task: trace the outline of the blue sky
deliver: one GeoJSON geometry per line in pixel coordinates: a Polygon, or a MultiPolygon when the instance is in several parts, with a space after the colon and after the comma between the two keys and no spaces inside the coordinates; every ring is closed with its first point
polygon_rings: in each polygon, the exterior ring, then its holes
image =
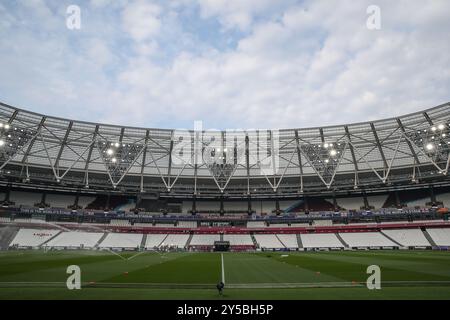
{"type": "Polygon", "coordinates": [[[450,2],[445,0],[354,1],[346,0],[335,1],[203,0],[148,1],[142,0],[106,0],[64,1],[23,0],[0,2],[0,101],[37,112],[83,120],[138,126],[170,128],[192,128],[194,120],[203,120],[205,128],[275,128],[304,127],[355,122],[399,115],[450,101],[450,18],[450,2]],[[67,6],[75,4],[81,9],[81,30],[70,30],[66,28],[67,6]],[[381,9],[381,30],[370,30],[366,27],[367,7],[373,3],[381,9]]]}

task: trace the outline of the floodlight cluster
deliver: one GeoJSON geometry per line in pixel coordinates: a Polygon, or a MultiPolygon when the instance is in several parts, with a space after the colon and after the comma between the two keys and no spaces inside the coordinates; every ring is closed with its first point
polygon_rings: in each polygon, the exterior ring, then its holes
{"type": "Polygon", "coordinates": [[[0,122],[0,152],[3,159],[14,156],[17,152],[19,150],[23,148],[35,133],[34,131],[26,128],[21,128],[13,126],[9,123],[0,122]]]}
{"type": "Polygon", "coordinates": [[[442,151],[447,150],[450,143],[448,138],[450,133],[449,124],[439,123],[441,124],[433,125],[426,129],[418,130],[408,135],[416,145],[420,147],[429,155],[434,155],[442,151]]]}

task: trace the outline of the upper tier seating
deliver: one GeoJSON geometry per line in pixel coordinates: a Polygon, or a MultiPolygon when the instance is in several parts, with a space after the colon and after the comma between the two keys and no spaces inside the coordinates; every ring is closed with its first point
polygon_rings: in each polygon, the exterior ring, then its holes
{"type": "Polygon", "coordinates": [[[117,226],[129,226],[131,225],[129,221],[130,220],[120,219],[111,219],[110,221],[110,225],[117,226]]]}
{"type": "Polygon", "coordinates": [[[263,221],[247,221],[247,228],[262,228],[266,227],[266,223],[263,221]]]}
{"type": "Polygon", "coordinates": [[[395,229],[391,230],[383,230],[383,233],[389,237],[403,246],[407,247],[412,246],[431,246],[431,245],[426,238],[423,233],[420,229],[395,229]]]}
{"type": "Polygon", "coordinates": [[[225,234],[224,237],[224,241],[229,241],[231,246],[253,246],[254,244],[250,235],[248,234],[225,234]]]}
{"type": "Polygon", "coordinates": [[[364,206],[364,199],[361,197],[352,197],[348,198],[336,198],[337,203],[339,207],[348,210],[360,210],[360,208],[364,206]]]}
{"type": "Polygon", "coordinates": [[[367,196],[367,200],[369,205],[370,206],[376,209],[376,210],[379,209],[383,208],[386,201],[388,197],[388,195],[375,195],[371,196],[367,196]]]}
{"type": "Polygon", "coordinates": [[[62,232],[56,237],[51,240],[44,245],[47,247],[70,247],[77,248],[81,247],[88,248],[93,248],[96,244],[101,238],[105,234],[100,232],[62,232]]]}
{"type": "Polygon", "coordinates": [[[79,206],[83,209],[84,209],[91,203],[95,200],[95,196],[79,196],[78,202],[78,206],[79,206]]]}
{"type": "Polygon", "coordinates": [[[20,206],[33,207],[36,205],[34,204],[40,203],[42,198],[42,194],[40,193],[34,192],[12,191],[10,193],[10,201],[14,202],[16,206],[20,206]]]}
{"type": "Polygon", "coordinates": [[[54,194],[48,193],[46,196],[46,203],[48,203],[51,207],[56,208],[67,208],[75,203],[75,195],[54,194]]]}
{"type": "Polygon", "coordinates": [[[259,244],[260,248],[274,249],[278,249],[285,248],[284,246],[278,239],[275,234],[255,234],[254,237],[258,244],[259,244]]]}
{"type": "Polygon", "coordinates": [[[331,233],[324,233],[322,234],[302,234],[300,235],[303,247],[304,248],[343,248],[344,246],[341,241],[337,238],[335,234],[331,233]]]}
{"type": "Polygon", "coordinates": [[[178,221],[178,225],[177,223],[176,227],[183,228],[196,228],[197,226],[197,221],[178,221]]]}
{"type": "Polygon", "coordinates": [[[121,233],[109,233],[104,240],[100,243],[99,247],[102,248],[139,248],[143,238],[143,234],[121,233]]]}
{"type": "Polygon", "coordinates": [[[286,223],[274,223],[272,224],[271,224],[267,227],[270,228],[286,228],[290,226],[286,223]]]}
{"type": "Polygon", "coordinates": [[[314,220],[314,226],[331,226],[333,225],[333,221],[331,220],[314,220]]]}
{"type": "Polygon", "coordinates": [[[397,247],[398,245],[393,242],[380,233],[378,232],[359,232],[357,233],[339,233],[342,239],[351,247],[397,247]]]}
{"type": "Polygon", "coordinates": [[[20,247],[34,247],[39,246],[53,237],[61,231],[54,229],[20,229],[10,244],[10,246],[16,245],[20,247]]]}

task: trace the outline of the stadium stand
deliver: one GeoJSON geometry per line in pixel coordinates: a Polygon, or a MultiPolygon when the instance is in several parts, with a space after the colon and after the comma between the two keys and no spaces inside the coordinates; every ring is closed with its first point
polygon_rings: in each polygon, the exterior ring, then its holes
{"type": "Polygon", "coordinates": [[[252,239],[250,235],[248,234],[225,234],[223,240],[225,241],[229,241],[231,246],[253,246],[254,244],[252,239]]]}
{"type": "Polygon", "coordinates": [[[58,194],[48,193],[46,197],[46,201],[51,207],[56,208],[66,208],[69,206],[73,205],[75,202],[75,197],[74,195],[70,195],[58,194]]]}
{"type": "Polygon", "coordinates": [[[178,248],[183,248],[185,247],[190,236],[189,234],[169,234],[165,239],[161,245],[165,245],[174,246],[178,248]]]}
{"type": "Polygon", "coordinates": [[[314,220],[314,225],[317,226],[331,226],[333,225],[333,221],[331,220],[314,220]]]}
{"type": "Polygon", "coordinates": [[[298,247],[297,235],[295,234],[278,234],[276,235],[278,239],[286,248],[293,249],[297,249],[298,247]]]}
{"type": "Polygon", "coordinates": [[[353,197],[349,198],[337,198],[336,200],[339,207],[348,210],[360,210],[360,208],[364,206],[364,199],[361,197],[353,197]]]}
{"type": "Polygon", "coordinates": [[[120,219],[111,219],[110,221],[110,225],[119,226],[127,226],[131,225],[129,221],[130,220],[120,219]]]}
{"type": "Polygon", "coordinates": [[[398,245],[387,238],[379,232],[359,232],[357,233],[339,233],[339,235],[349,247],[354,248],[360,248],[365,247],[369,248],[374,247],[398,247],[398,245]]]}
{"type": "Polygon", "coordinates": [[[216,234],[194,234],[190,242],[190,246],[213,246],[215,241],[220,241],[220,235],[216,234]]]}
{"type": "Polygon", "coordinates": [[[270,225],[266,227],[268,228],[285,228],[290,226],[286,223],[285,224],[281,223],[275,223],[274,224],[270,224],[270,225]]]}
{"type": "Polygon", "coordinates": [[[15,191],[11,191],[10,196],[10,201],[14,202],[17,205],[22,206],[33,207],[37,204],[41,202],[42,197],[42,193],[33,192],[15,191]]]}
{"type": "Polygon", "coordinates": [[[160,246],[168,236],[167,234],[147,234],[145,245],[145,249],[154,249],[160,246]]]}
{"type": "Polygon", "coordinates": [[[195,221],[178,221],[177,225],[176,226],[176,227],[183,228],[196,228],[197,226],[197,222],[195,221]]]}
{"type": "Polygon", "coordinates": [[[431,245],[426,238],[423,233],[420,229],[388,229],[381,232],[396,242],[406,247],[427,247],[431,246],[431,245]]]}
{"type": "Polygon", "coordinates": [[[109,233],[103,241],[99,244],[99,248],[110,248],[114,249],[117,248],[122,249],[120,248],[127,249],[137,249],[140,247],[143,235],[142,234],[120,233],[109,233]]]}
{"type": "Polygon", "coordinates": [[[335,234],[331,233],[324,233],[322,234],[302,234],[300,235],[303,248],[344,248],[344,244],[337,238],[335,234]]]}
{"type": "Polygon", "coordinates": [[[379,209],[383,208],[388,197],[387,193],[382,195],[377,195],[367,196],[367,199],[369,206],[373,207],[375,209],[379,209]]]}
{"type": "Polygon", "coordinates": [[[267,226],[265,222],[263,221],[247,221],[247,228],[265,228],[267,226]]]}
{"type": "Polygon", "coordinates": [[[61,232],[60,234],[44,244],[45,247],[60,248],[93,248],[96,244],[101,238],[105,233],[93,232],[61,232]]]}
{"type": "Polygon", "coordinates": [[[87,206],[91,203],[95,201],[95,197],[91,196],[79,196],[78,201],[78,206],[83,209],[87,208],[87,206]]]}
{"type": "Polygon", "coordinates": [[[18,232],[12,241],[10,246],[27,247],[38,247],[58,234],[61,231],[54,229],[29,229],[21,228],[18,232]]]}
{"type": "Polygon", "coordinates": [[[448,228],[427,228],[426,230],[436,244],[436,245],[446,247],[450,247],[450,229],[448,228]]]}
{"type": "Polygon", "coordinates": [[[272,234],[255,234],[254,237],[258,244],[261,249],[278,249],[285,248],[284,246],[279,240],[276,235],[272,234]]]}

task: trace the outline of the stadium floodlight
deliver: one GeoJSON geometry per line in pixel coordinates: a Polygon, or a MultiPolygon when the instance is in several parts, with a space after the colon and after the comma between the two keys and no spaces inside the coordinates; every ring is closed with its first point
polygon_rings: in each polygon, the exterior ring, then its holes
{"type": "Polygon", "coordinates": [[[324,145],[324,148],[328,148],[329,146],[328,142],[327,144],[326,142],[324,145]]]}
{"type": "Polygon", "coordinates": [[[5,142],[4,140],[0,139],[0,147],[4,146],[5,142]]]}
{"type": "Polygon", "coordinates": [[[120,145],[120,144],[116,142],[114,145],[117,149],[120,145]]]}
{"type": "Polygon", "coordinates": [[[114,164],[115,162],[116,164],[117,160],[116,158],[112,158],[111,160],[114,164]]]}
{"type": "Polygon", "coordinates": [[[334,157],[335,156],[337,155],[337,151],[334,149],[333,148],[330,152],[330,155],[334,157]]]}
{"type": "Polygon", "coordinates": [[[107,149],[106,153],[109,155],[113,155],[114,154],[114,150],[112,149],[107,149]]]}
{"type": "Polygon", "coordinates": [[[5,124],[4,127],[6,130],[10,129],[10,125],[9,124],[5,124]]]}
{"type": "Polygon", "coordinates": [[[428,143],[426,146],[426,148],[429,152],[430,151],[434,149],[434,145],[432,143],[428,143]]]}
{"type": "Polygon", "coordinates": [[[439,130],[442,130],[446,127],[442,124],[439,124],[438,127],[439,130]]]}

